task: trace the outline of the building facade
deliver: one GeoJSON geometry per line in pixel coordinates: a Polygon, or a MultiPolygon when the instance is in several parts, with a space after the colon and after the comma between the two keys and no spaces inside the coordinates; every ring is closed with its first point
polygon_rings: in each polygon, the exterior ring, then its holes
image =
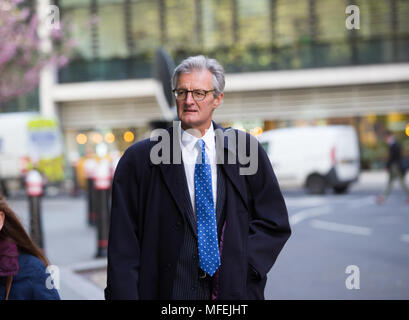
{"type": "Polygon", "coordinates": [[[95,150],[105,136],[116,137],[104,142],[109,150],[115,149],[121,152],[135,141],[125,141],[124,134],[131,131],[136,140],[147,136],[152,121],[168,120],[157,98],[158,86],[152,75],[155,53],[158,48],[165,48],[176,64],[189,55],[201,53],[219,60],[225,67],[227,74],[224,103],[214,114],[214,119],[222,124],[243,128],[254,133],[279,127],[312,124],[348,123],[356,127],[359,133],[364,167],[375,168],[380,167],[386,152],[380,140],[387,129],[395,131],[409,153],[409,145],[406,138],[409,132],[409,0],[356,0],[351,11],[346,10],[352,3],[347,0],[96,0],[60,0],[54,2],[60,9],[61,17],[68,21],[78,45],[70,64],[59,71],[55,81],[49,89],[51,109],[41,110],[58,116],[65,136],[67,149],[83,155],[89,150],[95,150]],[[346,23],[349,17],[355,28],[348,28],[346,23]],[[85,135],[87,139],[78,141],[79,134],[85,135]]]}

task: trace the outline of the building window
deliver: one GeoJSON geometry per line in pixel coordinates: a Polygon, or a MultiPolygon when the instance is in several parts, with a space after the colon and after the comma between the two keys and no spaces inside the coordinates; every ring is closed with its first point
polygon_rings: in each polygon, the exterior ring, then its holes
{"type": "Polygon", "coordinates": [[[391,21],[391,1],[381,1],[365,0],[361,0],[356,2],[360,9],[360,24],[359,35],[366,38],[383,36],[392,34],[391,21]]]}
{"type": "Polygon", "coordinates": [[[127,49],[125,35],[124,10],[122,4],[100,4],[98,10],[98,26],[99,48],[99,54],[102,59],[117,58],[124,58],[130,55],[127,49]]]}
{"type": "Polygon", "coordinates": [[[138,54],[153,50],[160,45],[160,36],[158,6],[157,1],[147,0],[139,0],[141,1],[132,2],[131,7],[131,26],[132,38],[135,44],[134,50],[136,50],[130,54],[138,54]]]}
{"type": "Polygon", "coordinates": [[[197,46],[197,36],[195,33],[195,14],[194,1],[188,0],[169,0],[165,1],[166,21],[166,30],[167,34],[166,45],[169,49],[180,48],[191,48],[197,46]]]}
{"type": "Polygon", "coordinates": [[[205,49],[211,49],[217,47],[224,47],[234,45],[234,38],[232,28],[233,23],[232,12],[233,9],[231,1],[221,0],[202,1],[203,27],[203,38],[205,49]]]}
{"type": "Polygon", "coordinates": [[[263,44],[270,44],[272,39],[271,30],[269,4],[267,0],[255,0],[257,1],[238,0],[239,42],[244,45],[263,44]]]}
{"type": "Polygon", "coordinates": [[[292,44],[299,41],[308,41],[310,38],[308,8],[308,0],[277,0],[277,18],[276,27],[278,39],[278,45],[281,46],[292,44]]]}

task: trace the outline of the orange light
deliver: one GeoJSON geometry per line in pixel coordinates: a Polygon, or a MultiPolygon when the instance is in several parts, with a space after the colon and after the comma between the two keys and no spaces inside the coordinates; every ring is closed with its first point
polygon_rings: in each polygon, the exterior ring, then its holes
{"type": "Polygon", "coordinates": [[[263,131],[261,127],[256,127],[254,128],[249,132],[253,135],[256,136],[257,136],[261,135],[263,132],[263,131]]]}
{"type": "Polygon", "coordinates": [[[409,123],[407,123],[406,126],[405,132],[408,137],[409,137],[409,123]]]}
{"type": "Polygon", "coordinates": [[[92,136],[92,141],[96,144],[98,144],[102,142],[103,140],[103,138],[101,134],[99,133],[94,133],[92,136]]]}
{"type": "Polygon", "coordinates": [[[77,143],[82,145],[87,143],[87,139],[88,140],[86,135],[82,133],[81,133],[77,135],[76,139],[77,143]]]}
{"type": "Polygon", "coordinates": [[[130,131],[128,131],[124,133],[123,137],[126,142],[132,142],[134,139],[134,134],[130,131]]]}
{"type": "Polygon", "coordinates": [[[389,113],[387,117],[389,122],[398,122],[402,120],[402,114],[398,113],[391,113],[390,115],[389,113]]]}
{"type": "Polygon", "coordinates": [[[114,142],[115,141],[115,137],[113,133],[109,132],[106,134],[105,135],[105,141],[109,144],[114,142]]]}

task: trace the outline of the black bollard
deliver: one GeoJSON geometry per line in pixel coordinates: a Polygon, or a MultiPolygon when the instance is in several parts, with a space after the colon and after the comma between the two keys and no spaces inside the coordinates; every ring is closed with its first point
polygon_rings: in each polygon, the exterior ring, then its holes
{"type": "Polygon", "coordinates": [[[44,245],[42,228],[41,209],[41,199],[43,192],[43,184],[41,175],[37,170],[32,170],[28,172],[26,179],[26,189],[28,197],[29,202],[30,224],[30,236],[34,243],[36,243],[40,248],[44,250],[44,245]]]}
{"type": "Polygon", "coordinates": [[[71,197],[78,197],[80,193],[79,180],[78,182],[77,170],[79,159],[79,154],[76,152],[70,152],[69,155],[69,162],[70,166],[69,166],[72,176],[72,184],[70,192],[71,197]]]}
{"type": "Polygon", "coordinates": [[[107,257],[108,240],[109,228],[110,204],[110,196],[111,180],[110,167],[108,161],[102,160],[99,164],[95,172],[94,180],[95,192],[96,196],[97,230],[98,236],[97,249],[97,253],[96,257],[107,257]]]}
{"type": "Polygon", "coordinates": [[[95,159],[90,158],[85,161],[84,166],[86,178],[87,198],[88,223],[90,226],[94,226],[97,224],[96,219],[97,219],[96,212],[96,198],[95,200],[96,195],[94,185],[94,176],[97,163],[95,159]]]}
{"type": "Polygon", "coordinates": [[[73,184],[71,192],[71,196],[74,197],[78,197],[79,193],[79,187],[77,175],[76,164],[71,164],[72,179],[73,184]]]}
{"type": "Polygon", "coordinates": [[[44,245],[42,228],[41,209],[41,196],[29,196],[30,223],[30,236],[33,241],[42,249],[44,249],[44,245]]]}
{"type": "Polygon", "coordinates": [[[87,198],[88,218],[88,224],[91,226],[95,226],[97,217],[96,216],[96,193],[94,189],[94,179],[92,178],[87,178],[87,198]]]}

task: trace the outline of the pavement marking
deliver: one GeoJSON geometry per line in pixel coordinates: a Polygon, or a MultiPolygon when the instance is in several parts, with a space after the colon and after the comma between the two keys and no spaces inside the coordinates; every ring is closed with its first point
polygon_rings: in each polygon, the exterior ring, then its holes
{"type": "Polygon", "coordinates": [[[376,204],[375,197],[376,196],[368,196],[364,198],[354,199],[349,201],[351,202],[348,205],[348,207],[353,208],[357,208],[366,206],[372,204],[376,204]]]}
{"type": "Polygon", "coordinates": [[[324,197],[320,197],[302,196],[299,196],[295,197],[286,197],[285,200],[287,206],[296,207],[303,207],[314,206],[316,207],[322,205],[328,204],[328,199],[324,197]]]}
{"type": "Polygon", "coordinates": [[[319,229],[321,229],[329,231],[342,232],[352,234],[369,236],[372,232],[371,228],[344,224],[337,223],[318,220],[315,219],[310,222],[310,226],[319,229]]]}
{"type": "Polygon", "coordinates": [[[323,206],[325,207],[315,207],[302,210],[290,216],[289,219],[290,225],[294,225],[306,219],[327,214],[331,213],[331,207],[327,206],[323,206]]]}
{"type": "MultiPolygon", "coordinates": [[[[315,217],[331,213],[332,207],[330,206],[335,204],[334,203],[338,202],[330,199],[326,199],[331,201],[330,205],[327,201],[320,202],[328,204],[324,206],[316,206],[312,208],[308,208],[300,211],[294,214],[289,217],[290,225],[295,225],[304,220],[315,217]]],[[[366,206],[374,203],[374,196],[368,196],[364,198],[350,199],[348,205],[347,203],[348,208],[357,208],[366,206]]],[[[316,198],[309,204],[314,203],[318,204],[321,200],[316,198]]],[[[290,201],[292,206],[296,206],[294,202],[290,201]]],[[[304,205],[305,205],[305,202],[299,201],[304,205]]],[[[343,203],[346,200],[342,200],[343,203]]]]}
{"type": "Polygon", "coordinates": [[[402,234],[400,238],[400,240],[405,242],[409,242],[409,234],[402,234]]]}

